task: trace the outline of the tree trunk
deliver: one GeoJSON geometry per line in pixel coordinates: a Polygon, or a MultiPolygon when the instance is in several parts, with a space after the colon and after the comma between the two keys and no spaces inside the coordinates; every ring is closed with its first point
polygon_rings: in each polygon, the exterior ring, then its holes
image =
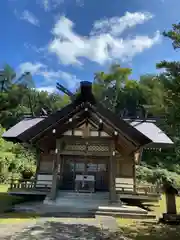
{"type": "Polygon", "coordinates": [[[1,86],[1,92],[3,92],[5,83],[5,81],[2,81],[1,86]]]}

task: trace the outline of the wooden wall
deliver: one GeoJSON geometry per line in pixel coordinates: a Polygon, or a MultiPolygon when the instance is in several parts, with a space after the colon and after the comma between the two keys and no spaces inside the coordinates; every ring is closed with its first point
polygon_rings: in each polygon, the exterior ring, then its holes
{"type": "Polygon", "coordinates": [[[126,185],[129,186],[128,189],[128,191],[133,191],[134,187],[134,185],[136,181],[134,173],[134,162],[133,158],[123,158],[123,157],[119,155],[116,159],[117,165],[116,180],[116,184],[118,187],[118,189],[120,189],[122,188],[126,190],[126,185]]]}
{"type": "Polygon", "coordinates": [[[100,136],[98,137],[110,137],[106,132],[102,131],[98,131],[98,126],[97,126],[90,124],[82,124],[82,125],[75,129],[72,129],[67,131],[62,135],[68,136],[72,136],[70,135],[77,136],[83,136],[87,135],[86,136],[96,137],[100,136]]]}
{"type": "MultiPolygon", "coordinates": [[[[123,157],[121,156],[117,156],[116,160],[117,168],[116,177],[127,178],[133,178],[133,172],[134,174],[133,168],[134,170],[134,164],[133,159],[123,159],[123,157]]],[[[38,173],[43,173],[52,174],[53,165],[54,157],[55,159],[55,154],[49,153],[42,153],[40,157],[40,161],[38,173]]],[[[107,158],[103,158],[104,157],[99,158],[93,157],[89,157],[88,160],[88,162],[99,162],[107,162],[107,158]],[[104,159],[104,161],[102,160],[104,159]]],[[[63,158],[66,160],[67,159],[78,161],[83,161],[84,158],[75,156],[74,157],[67,156],[63,158]]]]}
{"type": "Polygon", "coordinates": [[[39,170],[37,171],[40,173],[47,173],[52,174],[53,167],[53,163],[55,155],[54,154],[46,153],[41,153],[40,158],[39,170]]]}

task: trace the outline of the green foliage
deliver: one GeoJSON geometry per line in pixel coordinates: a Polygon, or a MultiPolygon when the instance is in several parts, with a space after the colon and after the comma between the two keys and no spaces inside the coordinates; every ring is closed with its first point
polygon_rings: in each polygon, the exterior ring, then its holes
{"type": "Polygon", "coordinates": [[[179,189],[180,187],[180,175],[175,172],[171,171],[169,171],[165,168],[159,168],[161,167],[155,168],[154,168],[148,165],[144,166],[140,165],[141,166],[137,166],[136,171],[136,175],[139,182],[146,182],[156,184],[161,184],[166,180],[175,183],[175,184],[179,189]]]}
{"type": "MultiPolygon", "coordinates": [[[[19,177],[21,176],[20,173],[25,170],[33,171],[31,172],[35,173],[36,166],[35,155],[33,149],[27,148],[20,144],[14,144],[10,142],[5,141],[1,136],[0,138],[0,145],[1,149],[0,154],[0,183],[6,182],[6,181],[14,175],[14,176],[19,177]]],[[[6,130],[1,127],[0,128],[0,137],[4,131],[4,130],[6,130]]]]}
{"type": "Polygon", "coordinates": [[[139,86],[137,82],[129,79],[132,72],[133,71],[129,68],[123,68],[119,65],[115,64],[113,64],[110,68],[108,73],[100,72],[95,74],[93,85],[93,90],[96,97],[99,101],[105,105],[105,106],[118,114],[119,114],[119,112],[124,110],[124,108],[131,110],[136,108],[136,106],[138,103],[140,95],[139,90],[139,86]]]}
{"type": "Polygon", "coordinates": [[[173,46],[175,49],[180,48],[180,23],[176,24],[173,24],[172,26],[172,30],[168,31],[169,32],[165,32],[162,34],[166,37],[170,38],[173,42],[173,44],[172,42],[173,46]]]}

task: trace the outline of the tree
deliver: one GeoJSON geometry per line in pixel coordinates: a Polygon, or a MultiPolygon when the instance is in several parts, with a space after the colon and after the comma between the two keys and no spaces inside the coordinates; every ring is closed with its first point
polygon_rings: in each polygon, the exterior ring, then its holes
{"type": "Polygon", "coordinates": [[[117,64],[113,64],[110,68],[108,73],[100,72],[95,74],[93,85],[93,89],[95,94],[96,95],[98,100],[105,104],[108,108],[115,112],[119,111],[118,106],[119,108],[119,99],[122,94],[124,87],[128,81],[132,70],[128,68],[123,68],[119,65],[117,64]]]}
{"type": "Polygon", "coordinates": [[[10,65],[6,64],[5,66],[4,64],[3,70],[0,71],[0,79],[1,87],[1,91],[3,91],[12,84],[12,80],[16,77],[16,73],[15,72],[10,65]]]}
{"type": "Polygon", "coordinates": [[[112,65],[108,73],[100,72],[95,74],[95,78],[93,84],[93,89],[99,101],[103,102],[107,107],[115,112],[120,115],[126,117],[145,117],[146,113],[144,106],[148,105],[147,101],[147,95],[142,91],[144,90],[142,86],[138,81],[130,79],[130,77],[132,70],[128,68],[123,68],[119,65],[112,65]]]}
{"type": "MultiPolygon", "coordinates": [[[[166,96],[165,101],[166,105],[167,119],[170,125],[172,126],[173,133],[174,135],[178,128],[179,130],[180,113],[180,62],[178,61],[174,61],[170,62],[166,61],[162,61],[156,65],[158,69],[162,69],[165,71],[159,75],[163,83],[166,96]]],[[[163,33],[164,36],[170,38],[172,41],[173,46],[176,50],[180,48],[180,24],[173,24],[172,29],[172,30],[163,33]]]]}
{"type": "Polygon", "coordinates": [[[142,97],[141,104],[143,105],[147,112],[149,116],[163,116],[165,111],[165,104],[164,100],[165,100],[164,86],[159,76],[151,74],[147,74],[140,77],[139,86],[142,97]]]}
{"type": "Polygon", "coordinates": [[[33,87],[35,87],[32,77],[30,72],[26,72],[17,77],[17,75],[13,68],[10,65],[6,64],[5,66],[4,64],[3,70],[0,71],[0,75],[1,91],[3,91],[7,90],[14,85],[21,85],[32,88],[33,87]]]}
{"type": "MultiPolygon", "coordinates": [[[[157,68],[164,70],[158,76],[159,80],[163,86],[164,92],[164,114],[165,118],[164,120],[163,127],[173,140],[175,144],[174,146],[174,150],[168,150],[165,155],[160,157],[163,159],[163,163],[167,163],[166,167],[168,167],[177,171],[179,168],[177,164],[180,159],[180,92],[180,61],[173,61],[169,62],[164,60],[157,64],[157,68]],[[174,165],[175,167],[171,167],[174,165]]],[[[173,24],[172,30],[163,33],[164,36],[170,38],[175,49],[180,49],[180,24],[173,24]]]]}
{"type": "Polygon", "coordinates": [[[180,23],[176,24],[173,24],[172,26],[172,30],[171,30],[167,32],[165,31],[163,34],[164,36],[170,38],[172,41],[173,46],[175,49],[180,48],[180,23]]]}

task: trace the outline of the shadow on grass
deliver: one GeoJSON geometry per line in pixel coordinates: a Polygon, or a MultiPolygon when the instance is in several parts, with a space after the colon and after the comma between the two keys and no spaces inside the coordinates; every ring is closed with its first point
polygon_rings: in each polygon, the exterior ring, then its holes
{"type": "Polygon", "coordinates": [[[1,222],[1,221],[6,222],[11,222],[11,218],[13,223],[13,219],[18,219],[23,221],[24,220],[28,220],[42,218],[84,218],[95,218],[95,213],[58,213],[54,212],[50,213],[41,213],[27,212],[15,212],[11,211],[4,213],[0,214],[0,224],[1,222]]]}
{"type": "Polygon", "coordinates": [[[11,196],[7,193],[0,192],[0,212],[6,211],[7,210],[13,206],[13,204],[15,204],[20,203],[24,201],[23,197],[13,196],[11,196]]]}
{"type": "Polygon", "coordinates": [[[161,224],[146,222],[140,222],[142,223],[137,223],[133,225],[135,226],[126,226],[120,227],[122,231],[124,236],[128,237],[129,239],[138,240],[171,240],[169,239],[175,240],[179,240],[180,238],[180,226],[178,225],[173,225],[161,224]]]}
{"type": "Polygon", "coordinates": [[[150,212],[153,212],[153,209],[152,208],[160,206],[156,203],[146,203],[146,202],[144,203],[140,200],[132,199],[128,199],[125,201],[123,201],[127,204],[133,206],[137,206],[141,208],[150,212]]]}
{"type": "MultiPolygon", "coordinates": [[[[83,239],[90,240],[94,239],[101,240],[105,239],[112,240],[110,239],[115,240],[121,239],[122,240],[121,234],[115,233],[113,233],[108,230],[103,230],[101,229],[97,226],[91,226],[84,223],[82,224],[77,223],[77,224],[57,222],[53,221],[46,221],[48,222],[37,224],[35,226],[25,230],[13,237],[14,240],[29,240],[38,239],[55,240],[59,239],[66,240],[83,239]]],[[[8,240],[12,239],[11,236],[8,236],[3,238],[4,240],[8,240]]]]}
{"type": "Polygon", "coordinates": [[[25,195],[19,196],[15,195],[11,195],[7,192],[0,192],[0,213],[9,212],[11,212],[14,205],[17,204],[28,202],[42,201],[44,200],[44,196],[39,196],[25,195]]]}

